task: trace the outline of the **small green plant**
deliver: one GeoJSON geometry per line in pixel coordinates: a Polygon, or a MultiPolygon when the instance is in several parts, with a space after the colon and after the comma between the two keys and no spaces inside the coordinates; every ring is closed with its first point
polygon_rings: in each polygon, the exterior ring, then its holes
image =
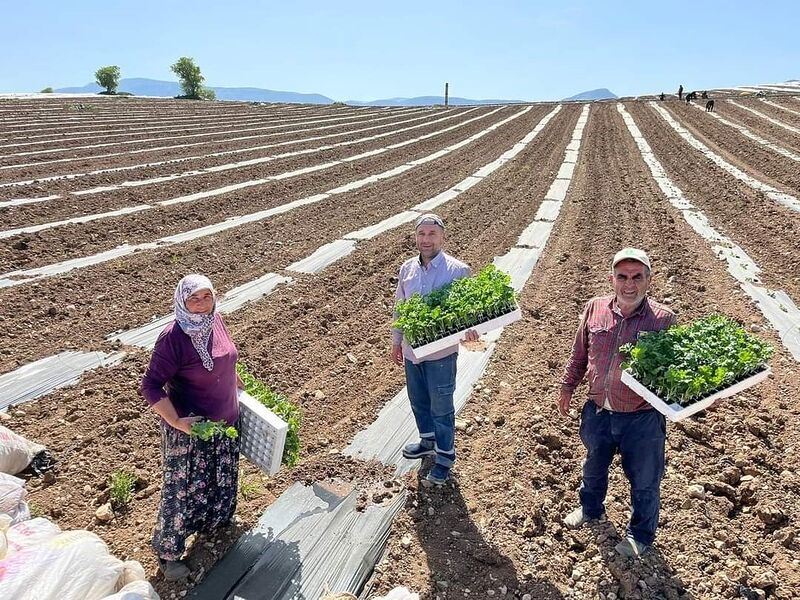
{"type": "Polygon", "coordinates": [[[237,372],[243,381],[245,391],[251,396],[257,400],[286,422],[288,426],[282,462],[291,468],[299,461],[300,449],[299,431],[302,415],[300,407],[290,402],[285,395],[275,392],[265,384],[257,379],[251,374],[243,364],[237,363],[237,372]]]}
{"type": "Polygon", "coordinates": [[[470,328],[478,324],[511,312],[516,308],[516,293],[510,284],[511,277],[490,263],[475,276],[458,279],[424,296],[416,293],[406,300],[398,302],[396,307],[397,319],[393,326],[401,329],[407,341],[415,348],[470,328]]]}
{"type": "Polygon", "coordinates": [[[625,344],[619,351],[628,358],[622,366],[642,384],[666,402],[675,402],[687,406],[719,390],[730,386],[764,369],[773,351],[772,347],[746,331],[739,323],[724,315],[712,315],[685,325],[675,325],[666,330],[642,333],[635,344],[625,344]]]}
{"type": "Polygon", "coordinates": [[[42,89],[40,93],[54,93],[54,89],[51,87],[47,87],[43,89],[42,89]]]}
{"type": "Polygon", "coordinates": [[[112,472],[110,486],[110,500],[113,508],[118,509],[126,507],[131,501],[136,478],[133,474],[123,470],[112,472]]]}
{"type": "Polygon", "coordinates": [[[199,99],[210,101],[216,100],[216,95],[215,91],[211,88],[205,87],[201,87],[198,93],[199,99]]]}
{"type": "Polygon", "coordinates": [[[263,490],[263,487],[260,482],[240,477],[239,482],[239,493],[246,502],[252,498],[260,496],[263,490]]]}
{"type": "Polygon", "coordinates": [[[238,432],[235,427],[226,425],[228,424],[223,420],[218,421],[200,421],[192,424],[190,435],[204,441],[209,441],[218,435],[234,439],[238,438],[238,432]]]}

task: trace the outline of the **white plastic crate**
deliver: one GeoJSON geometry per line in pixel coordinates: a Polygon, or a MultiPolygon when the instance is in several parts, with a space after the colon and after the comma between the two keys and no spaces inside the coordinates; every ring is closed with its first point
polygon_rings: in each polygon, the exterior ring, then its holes
{"type": "Polygon", "coordinates": [[[240,390],[239,395],[240,418],[239,422],[240,452],[252,463],[264,472],[270,475],[275,474],[280,468],[288,427],[287,423],[247,393],[240,390]]]}
{"type": "Polygon", "coordinates": [[[680,421],[712,405],[717,400],[732,396],[766,379],[772,371],[769,367],[729,387],[715,393],[685,407],[675,402],[668,404],[635,379],[629,372],[623,371],[621,379],[628,387],[638,394],[672,422],[680,421]]]}
{"type": "Polygon", "coordinates": [[[415,348],[412,347],[412,352],[417,360],[443,349],[457,344],[463,339],[466,332],[471,329],[481,334],[503,327],[522,318],[521,310],[518,306],[515,310],[506,314],[484,322],[419,347],[415,348]]]}

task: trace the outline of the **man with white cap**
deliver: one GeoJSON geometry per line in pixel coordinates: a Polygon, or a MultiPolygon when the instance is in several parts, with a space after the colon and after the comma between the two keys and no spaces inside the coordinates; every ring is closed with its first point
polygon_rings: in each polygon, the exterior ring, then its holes
{"type": "MultiPolygon", "coordinates": [[[[440,485],[446,482],[455,459],[455,421],[453,397],[455,386],[458,343],[418,360],[403,338],[401,330],[393,329],[393,335],[391,356],[394,363],[405,367],[408,394],[420,437],[420,441],[404,446],[403,455],[407,460],[435,456],[435,463],[426,477],[429,482],[440,485]]],[[[404,300],[416,293],[425,295],[459,278],[469,276],[470,267],[445,253],[442,249],[446,239],[444,222],[439,216],[430,213],[419,216],[415,224],[415,238],[418,255],[404,262],[399,271],[396,300],[404,300]]],[[[465,336],[466,341],[478,340],[478,334],[470,329],[465,336]]]]}
{"type": "Polygon", "coordinates": [[[632,516],[625,537],[616,547],[617,553],[629,557],[639,557],[653,543],[658,522],[660,503],[660,483],[664,473],[666,428],[665,417],[620,381],[623,358],[619,351],[621,345],[635,342],[640,332],[666,329],[677,322],[674,313],[668,308],[648,298],[647,292],[651,282],[651,267],[649,258],[644,251],[636,248],[624,248],[613,257],[609,278],[614,294],[593,298],[585,306],[575,338],[570,359],[564,372],[558,405],[562,415],[567,415],[574,391],[585,375],[589,385],[588,400],[581,410],[580,436],[587,450],[579,493],[581,506],[565,517],[564,522],[571,527],[580,527],[583,523],[604,517],[604,502],[608,486],[608,471],[615,454],[619,453],[624,472],[631,485],[632,516]]]}

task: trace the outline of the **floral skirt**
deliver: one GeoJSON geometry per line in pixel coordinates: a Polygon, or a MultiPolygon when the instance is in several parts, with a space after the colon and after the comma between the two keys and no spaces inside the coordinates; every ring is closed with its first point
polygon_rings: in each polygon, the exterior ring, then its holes
{"type": "Polygon", "coordinates": [[[239,440],[217,435],[208,443],[192,437],[162,422],[161,426],[162,448],[162,458],[164,465],[164,478],[161,495],[161,503],[151,545],[162,560],[179,560],[184,553],[186,538],[193,533],[208,531],[229,523],[235,512],[237,500],[239,449],[239,440]]]}

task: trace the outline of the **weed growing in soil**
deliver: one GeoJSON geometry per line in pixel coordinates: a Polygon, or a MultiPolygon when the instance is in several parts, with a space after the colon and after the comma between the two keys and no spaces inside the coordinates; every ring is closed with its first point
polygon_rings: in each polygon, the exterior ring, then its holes
{"type": "Polygon", "coordinates": [[[239,482],[239,493],[246,502],[252,498],[260,496],[263,490],[262,482],[246,479],[240,477],[239,482]]]}
{"type": "Polygon", "coordinates": [[[123,470],[113,472],[111,476],[110,493],[110,499],[113,508],[117,509],[126,507],[130,502],[132,498],[132,493],[136,479],[134,475],[123,470]]]}
{"type": "Polygon", "coordinates": [[[247,393],[269,409],[288,424],[286,439],[282,462],[290,467],[295,465],[299,460],[300,448],[299,429],[302,416],[300,407],[290,402],[285,395],[274,391],[265,384],[254,377],[242,363],[237,363],[237,371],[243,382],[247,393]]]}

